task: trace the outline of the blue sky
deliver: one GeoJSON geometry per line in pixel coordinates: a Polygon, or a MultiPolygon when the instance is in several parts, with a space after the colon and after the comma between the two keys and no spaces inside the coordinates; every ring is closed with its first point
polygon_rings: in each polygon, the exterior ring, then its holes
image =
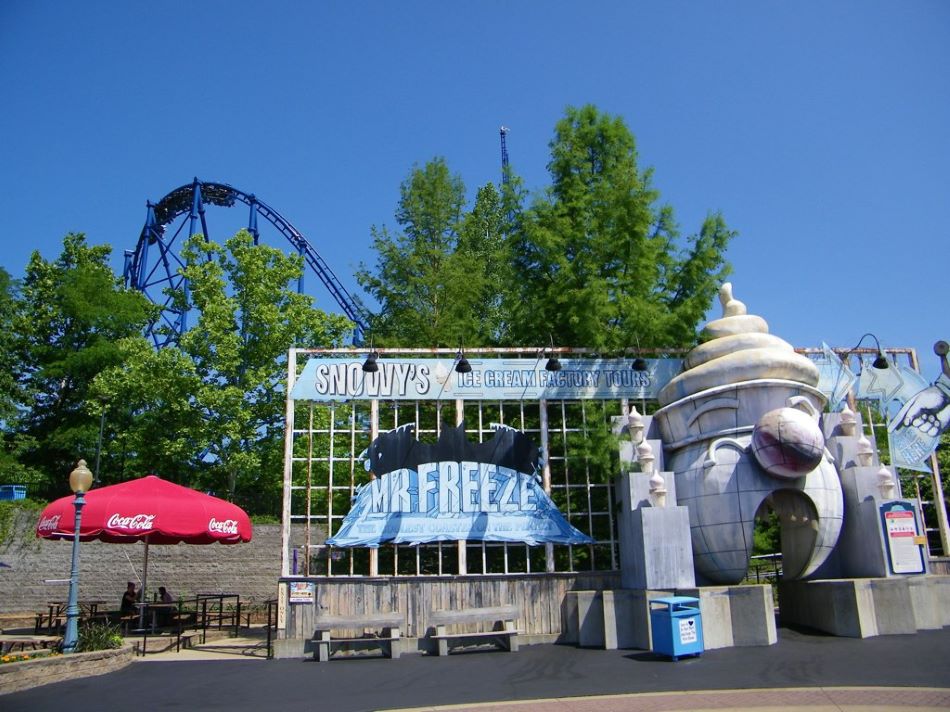
{"type": "MultiPolygon", "coordinates": [[[[400,184],[414,164],[443,155],[471,192],[499,179],[499,125],[506,125],[512,166],[534,191],[547,183],[548,142],[566,106],[591,103],[624,119],[637,138],[642,167],[651,166],[663,200],[674,207],[684,235],[697,229],[707,212],[718,209],[740,234],[729,250],[736,296],[769,321],[772,331],[798,346],[851,346],[869,330],[886,346],[914,346],[928,375],[936,375],[933,341],[950,338],[945,281],[950,251],[950,3],[938,1],[778,2],[766,0],[723,2],[167,2],[4,0],[0,3],[0,217],[1,265],[20,277],[33,249],[54,259],[66,231],[83,231],[92,242],[112,244],[116,271],[143,226],[146,205],[196,177],[253,192],[298,227],[351,291],[359,292],[352,275],[359,262],[372,262],[370,226],[392,224],[400,184]]],[[[244,209],[209,212],[209,233],[222,240],[246,220],[244,209]]],[[[322,307],[336,309],[313,275],[307,280],[322,307]]]]}

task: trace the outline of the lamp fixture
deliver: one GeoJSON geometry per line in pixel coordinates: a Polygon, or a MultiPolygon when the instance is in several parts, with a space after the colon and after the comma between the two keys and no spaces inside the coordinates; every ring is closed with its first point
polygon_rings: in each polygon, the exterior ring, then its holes
{"type": "Polygon", "coordinates": [[[362,365],[362,371],[365,373],[375,373],[379,371],[377,362],[378,356],[378,352],[374,350],[372,340],[371,341],[370,351],[362,365]]]}
{"type": "Polygon", "coordinates": [[[551,355],[547,361],[545,366],[545,370],[551,372],[556,372],[561,370],[562,366],[554,350],[553,335],[550,335],[550,343],[551,355]]]}
{"type": "Polygon", "coordinates": [[[637,343],[637,355],[632,364],[632,370],[639,372],[644,372],[648,370],[648,365],[645,359],[642,358],[639,337],[635,336],[637,343]]]}
{"type": "Polygon", "coordinates": [[[456,357],[456,361],[454,369],[456,373],[470,373],[473,369],[465,356],[462,347],[461,342],[456,357]]]}
{"type": "Polygon", "coordinates": [[[849,351],[847,355],[857,350],[866,337],[871,337],[874,341],[877,348],[877,355],[872,363],[872,367],[878,370],[884,370],[889,368],[889,362],[884,354],[878,339],[874,334],[867,332],[859,340],[857,345],[849,351]]]}

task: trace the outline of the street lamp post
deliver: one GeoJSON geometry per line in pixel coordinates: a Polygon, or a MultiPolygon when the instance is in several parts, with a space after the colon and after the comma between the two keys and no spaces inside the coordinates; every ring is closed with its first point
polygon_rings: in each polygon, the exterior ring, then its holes
{"type": "Polygon", "coordinates": [[[75,521],[68,600],[66,615],[66,625],[63,646],[63,653],[70,653],[74,652],[78,642],[78,624],[79,610],[78,601],[79,555],[81,511],[85,503],[84,494],[90,489],[93,479],[93,475],[87,467],[85,460],[79,460],[76,467],[70,474],[69,478],[70,488],[74,493],[75,521]]]}

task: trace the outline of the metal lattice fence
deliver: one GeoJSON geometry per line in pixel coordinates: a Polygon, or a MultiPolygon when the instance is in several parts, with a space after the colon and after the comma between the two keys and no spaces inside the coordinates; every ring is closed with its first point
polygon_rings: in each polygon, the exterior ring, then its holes
{"type": "MultiPolygon", "coordinates": [[[[289,401],[287,419],[291,432],[289,485],[285,484],[285,529],[303,530],[303,542],[286,547],[285,556],[286,573],[307,575],[346,576],[363,575],[404,576],[464,574],[504,574],[617,570],[618,558],[612,478],[618,467],[616,447],[611,447],[610,418],[626,411],[625,401],[465,401],[451,399],[430,401],[355,400],[334,404],[289,401]],[[378,434],[412,423],[419,442],[436,442],[443,428],[464,422],[466,437],[474,443],[491,439],[495,423],[513,427],[529,436],[541,448],[543,460],[542,486],[571,525],[596,540],[592,545],[533,545],[489,542],[446,542],[412,545],[383,545],[378,548],[334,548],[325,543],[341,526],[358,488],[375,476],[362,468],[359,458],[378,434]]],[[[303,354],[353,354],[349,352],[299,350],[303,354]]],[[[406,356],[406,352],[389,352],[385,354],[406,356]]],[[[293,363],[295,375],[301,364],[293,363]]]]}

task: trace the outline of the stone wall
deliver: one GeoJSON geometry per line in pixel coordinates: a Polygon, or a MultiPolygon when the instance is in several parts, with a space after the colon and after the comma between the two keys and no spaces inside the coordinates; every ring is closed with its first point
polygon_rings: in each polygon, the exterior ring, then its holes
{"type": "MultiPolygon", "coordinates": [[[[196,546],[183,544],[149,547],[148,591],[153,594],[161,584],[175,596],[187,597],[199,591],[221,591],[234,592],[251,601],[263,601],[276,595],[280,566],[280,525],[259,525],[254,527],[253,540],[249,544],[196,546]]],[[[10,567],[0,568],[0,614],[45,611],[49,601],[66,601],[69,585],[45,583],[49,579],[69,579],[72,541],[48,541],[35,538],[36,513],[22,511],[17,514],[10,534],[0,545],[0,561],[10,567]]],[[[108,600],[106,608],[117,609],[128,580],[140,585],[145,549],[143,544],[111,544],[95,541],[81,543],[79,600],[108,600]]],[[[303,541],[302,529],[293,539],[303,541]]]]}
{"type": "Polygon", "coordinates": [[[0,695],[30,689],[37,686],[79,678],[87,678],[114,672],[132,663],[134,652],[131,646],[115,650],[99,651],[47,657],[39,657],[30,661],[11,663],[0,665],[0,695]]]}

